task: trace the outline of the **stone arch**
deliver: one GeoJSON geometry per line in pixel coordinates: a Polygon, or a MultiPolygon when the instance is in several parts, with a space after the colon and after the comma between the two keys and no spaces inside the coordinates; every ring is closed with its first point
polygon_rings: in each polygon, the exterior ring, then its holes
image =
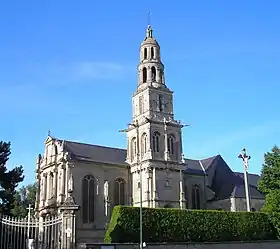
{"type": "Polygon", "coordinates": [[[155,82],[156,80],[156,69],[153,65],[151,68],[152,82],[155,82]]]}
{"type": "Polygon", "coordinates": [[[147,81],[147,69],[145,66],[142,71],[143,81],[143,83],[146,83],[147,81]]]}
{"type": "Polygon", "coordinates": [[[125,205],[125,180],[122,178],[120,177],[115,180],[114,197],[114,205],[125,205]]]}
{"type": "Polygon", "coordinates": [[[131,155],[131,161],[132,161],[136,158],[137,154],[137,141],[136,137],[133,137],[131,141],[131,147],[130,151],[131,155]]]}
{"type": "Polygon", "coordinates": [[[159,132],[157,131],[156,130],[153,134],[152,141],[153,148],[152,148],[154,152],[159,152],[160,150],[160,136],[161,136],[159,132]]]}
{"type": "Polygon", "coordinates": [[[168,152],[172,155],[176,154],[175,153],[175,136],[172,134],[171,133],[168,137],[167,142],[168,148],[168,152]]]}
{"type": "Polygon", "coordinates": [[[151,59],[153,59],[155,54],[154,51],[154,47],[151,47],[151,59]]]}
{"type": "Polygon", "coordinates": [[[200,187],[198,185],[194,185],[192,188],[192,208],[195,209],[200,209],[201,207],[201,196],[200,192],[201,194],[200,187]]]}
{"type": "Polygon", "coordinates": [[[147,151],[147,144],[148,138],[146,133],[143,133],[141,137],[141,156],[143,157],[147,151]]]}
{"type": "Polygon", "coordinates": [[[144,59],[147,59],[147,48],[144,48],[144,59]]]}

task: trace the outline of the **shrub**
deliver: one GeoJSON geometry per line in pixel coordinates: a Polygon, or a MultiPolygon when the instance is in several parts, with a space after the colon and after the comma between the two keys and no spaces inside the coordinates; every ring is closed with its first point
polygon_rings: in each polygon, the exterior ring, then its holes
{"type": "MultiPolygon", "coordinates": [[[[143,208],[143,241],[148,242],[205,242],[228,241],[274,240],[277,239],[277,232],[270,219],[268,214],[257,212],[234,212],[194,210],[166,209],[159,209],[143,208]]],[[[139,243],[139,208],[119,206],[114,208],[111,221],[105,235],[105,243],[123,243],[130,242],[139,243]]]]}

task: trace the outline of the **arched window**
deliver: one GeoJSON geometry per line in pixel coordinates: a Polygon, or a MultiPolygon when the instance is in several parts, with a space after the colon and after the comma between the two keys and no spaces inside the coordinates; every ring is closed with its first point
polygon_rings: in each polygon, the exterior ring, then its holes
{"type": "Polygon", "coordinates": [[[93,176],[89,175],[88,175],[84,177],[82,183],[82,217],[83,223],[90,223],[94,222],[94,214],[95,210],[94,206],[95,200],[95,193],[94,195],[95,187],[95,180],[93,176]]]}
{"type": "Polygon", "coordinates": [[[147,48],[144,48],[144,59],[147,59],[147,48]]]}
{"type": "Polygon", "coordinates": [[[49,199],[53,197],[54,195],[54,188],[53,190],[54,184],[54,176],[52,172],[49,173],[48,182],[49,183],[48,190],[48,197],[49,199]]]}
{"type": "Polygon", "coordinates": [[[144,111],[144,107],[143,96],[140,96],[139,99],[139,111],[141,115],[144,111]]]}
{"type": "Polygon", "coordinates": [[[153,134],[152,142],[153,146],[153,151],[155,152],[159,152],[159,145],[160,133],[156,132],[153,134]]]}
{"type": "Polygon", "coordinates": [[[154,49],[155,48],[151,47],[151,57],[153,60],[154,56],[154,49]]]}
{"type": "Polygon", "coordinates": [[[117,205],[125,205],[125,183],[124,179],[120,178],[116,179],[115,183],[114,200],[114,204],[117,205]]]}
{"type": "Polygon", "coordinates": [[[153,82],[156,81],[156,70],[154,66],[152,66],[151,69],[152,76],[152,80],[153,82]]]}
{"type": "Polygon", "coordinates": [[[147,135],[145,132],[142,136],[141,141],[141,156],[143,157],[147,151],[147,135]]]}
{"type": "Polygon", "coordinates": [[[192,188],[192,208],[195,209],[200,209],[200,190],[199,186],[195,185],[192,188]]]}
{"type": "Polygon", "coordinates": [[[143,83],[147,82],[147,70],[145,66],[143,69],[143,73],[142,71],[143,75],[143,83]]]}
{"type": "Polygon", "coordinates": [[[131,140],[131,161],[132,161],[136,158],[137,152],[137,141],[135,137],[131,140]]]}
{"type": "Polygon", "coordinates": [[[167,143],[168,147],[168,151],[172,156],[174,153],[174,140],[175,140],[173,136],[169,136],[168,139],[167,143]]]}

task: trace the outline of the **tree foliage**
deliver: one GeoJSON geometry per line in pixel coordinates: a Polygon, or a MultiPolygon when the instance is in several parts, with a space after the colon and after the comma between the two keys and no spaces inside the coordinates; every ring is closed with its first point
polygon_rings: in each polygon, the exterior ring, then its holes
{"type": "Polygon", "coordinates": [[[13,207],[14,199],[16,191],[16,187],[18,186],[18,183],[22,182],[24,178],[23,173],[23,168],[22,166],[16,167],[11,170],[8,170],[6,165],[11,153],[10,148],[10,142],[6,142],[0,141],[0,213],[5,214],[10,214],[13,207]]]}
{"type": "Polygon", "coordinates": [[[32,209],[32,214],[34,211],[35,204],[36,200],[36,196],[37,186],[35,183],[23,187],[18,190],[15,195],[14,207],[12,211],[12,214],[17,217],[21,217],[22,218],[27,216],[28,214],[28,208],[30,204],[32,209]]]}
{"type": "Polygon", "coordinates": [[[262,211],[275,212],[280,212],[280,148],[276,146],[274,146],[270,152],[265,153],[264,158],[264,162],[263,167],[261,173],[261,177],[258,186],[259,190],[263,193],[266,194],[266,199],[265,206],[262,211]]]}

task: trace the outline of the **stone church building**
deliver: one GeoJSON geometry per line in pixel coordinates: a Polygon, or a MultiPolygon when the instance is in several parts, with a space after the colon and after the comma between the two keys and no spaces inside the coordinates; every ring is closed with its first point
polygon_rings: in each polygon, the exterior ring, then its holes
{"type": "MultiPolygon", "coordinates": [[[[153,36],[153,31],[150,24],[140,48],[140,62],[138,66],[138,84],[132,98],[132,120],[125,131],[127,138],[127,149],[114,148],[59,139],[49,135],[45,141],[45,149],[44,154],[38,156],[36,172],[36,177],[38,185],[36,208],[40,216],[45,216],[51,213],[56,212],[67,196],[68,190],[72,192],[76,202],[80,207],[76,219],[76,232],[77,242],[91,242],[103,240],[104,231],[109,221],[112,210],[115,205],[126,205],[139,206],[141,198],[143,207],[161,208],[206,209],[226,210],[231,211],[246,210],[243,174],[234,172],[230,168],[220,155],[205,159],[199,160],[184,158],[182,148],[182,124],[174,118],[173,99],[173,93],[168,87],[165,81],[165,69],[161,59],[161,52],[159,44],[153,36]]],[[[257,189],[258,175],[249,174],[249,188],[251,200],[252,210],[259,210],[264,202],[264,197],[257,189]]]]}

